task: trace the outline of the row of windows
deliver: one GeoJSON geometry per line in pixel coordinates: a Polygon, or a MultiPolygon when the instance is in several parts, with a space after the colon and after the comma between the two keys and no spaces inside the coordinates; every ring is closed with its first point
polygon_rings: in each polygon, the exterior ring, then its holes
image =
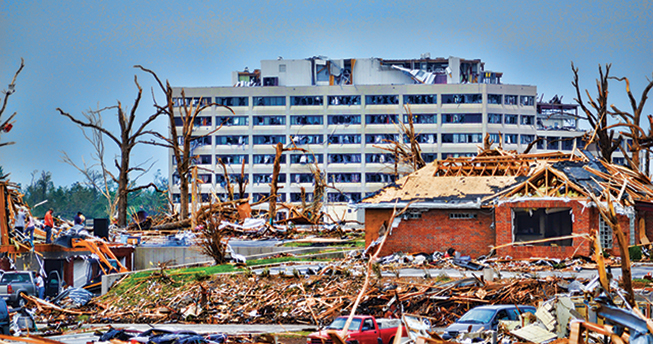
{"type": "MultiPolygon", "coordinates": [[[[362,173],[338,172],[340,173],[331,173],[327,174],[327,179],[328,183],[360,183],[361,179],[362,173]]],[[[368,183],[388,183],[393,182],[397,179],[395,175],[384,173],[367,173],[364,180],[368,183]]],[[[197,175],[198,181],[202,183],[211,183],[214,175],[216,184],[226,185],[226,179],[224,175],[220,174],[201,173],[197,175]]],[[[292,183],[302,184],[309,183],[314,183],[314,175],[311,173],[291,173],[288,180],[292,183]]],[[[254,184],[270,184],[272,181],[272,173],[258,173],[252,175],[254,184]]],[[[287,183],[287,173],[279,173],[277,183],[287,183]]],[[[229,183],[238,183],[241,175],[229,175],[229,183]]],[[[173,174],[173,183],[177,185],[180,181],[177,174],[173,174]]],[[[249,180],[248,175],[244,175],[244,180],[249,180]]]]}
{"type": "MultiPolygon", "coordinates": [[[[508,124],[535,125],[535,115],[521,115],[489,113],[487,117],[490,124],[508,124]]],[[[461,113],[459,114],[442,114],[443,123],[482,123],[482,113],[461,113]]],[[[254,126],[286,126],[286,115],[272,115],[264,116],[254,115],[252,121],[254,126]]],[[[356,125],[361,124],[362,115],[348,114],[341,115],[328,115],[327,120],[329,125],[348,125],[352,124],[356,125]]],[[[323,125],[325,118],[321,115],[290,115],[290,125],[323,125]]],[[[378,124],[391,124],[398,123],[400,117],[395,114],[374,114],[372,115],[365,115],[365,122],[367,125],[378,124]]],[[[216,116],[216,124],[226,126],[249,126],[249,116],[216,116]]],[[[437,123],[437,114],[413,114],[413,123],[418,124],[433,124],[437,123]]],[[[194,122],[194,126],[212,126],[211,117],[203,116],[198,116],[194,122]]],[[[179,117],[175,117],[175,126],[182,126],[182,119],[179,117]]],[[[403,123],[409,123],[409,115],[403,115],[403,123]]]]}
{"type": "MultiPolygon", "coordinates": [[[[360,202],[362,199],[362,193],[327,193],[327,201],[333,203],[340,202],[345,203],[350,202],[360,202]]],[[[254,203],[269,197],[269,193],[256,193],[252,195],[254,203]]],[[[290,193],[290,202],[302,202],[302,193],[290,193]]],[[[206,193],[202,193],[200,197],[202,202],[207,203],[211,201],[211,194],[206,193]]],[[[305,202],[313,202],[313,193],[305,193],[304,198],[305,202]]],[[[223,193],[219,193],[215,195],[223,202],[228,200],[227,194],[223,193]]],[[[277,195],[277,200],[281,202],[286,202],[286,193],[281,193],[277,195]]],[[[180,194],[174,193],[172,198],[174,203],[180,203],[180,194]]],[[[249,197],[249,193],[247,193],[242,197],[249,197]]]]}
{"type": "MultiPolygon", "coordinates": [[[[492,94],[488,94],[488,104],[534,106],[535,96],[527,96],[492,94]]],[[[482,103],[482,94],[441,94],[443,104],[478,104],[482,103]]],[[[317,95],[315,96],[290,96],[290,106],[324,106],[324,96],[317,95]]],[[[329,106],[348,105],[361,105],[361,95],[338,95],[336,96],[327,96],[327,102],[329,106]]],[[[394,105],[399,104],[399,95],[365,95],[365,101],[367,105],[394,105]]],[[[251,103],[255,106],[286,106],[286,96],[254,96],[251,103]]],[[[437,104],[437,94],[415,94],[413,95],[404,95],[403,100],[405,104],[437,104]]],[[[174,106],[178,107],[186,105],[191,106],[196,106],[199,104],[205,106],[211,103],[212,97],[174,97],[173,102],[174,106]]],[[[249,106],[248,97],[238,96],[234,97],[215,97],[215,103],[221,105],[233,107],[238,106],[249,106]]]]}

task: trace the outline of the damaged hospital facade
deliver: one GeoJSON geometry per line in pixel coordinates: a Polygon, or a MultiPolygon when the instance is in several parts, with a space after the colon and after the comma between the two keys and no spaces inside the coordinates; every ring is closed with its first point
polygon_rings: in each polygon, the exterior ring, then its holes
{"type": "Polygon", "coordinates": [[[366,244],[371,245],[390,230],[381,254],[446,251],[449,247],[474,258],[487,255],[494,249],[497,255],[520,259],[534,257],[565,258],[577,255],[590,256],[591,246],[590,237],[596,232],[601,249],[615,256],[620,255],[616,234],[602,219],[591,194],[605,202],[606,191],[611,193],[610,202],[616,205],[618,222],[630,245],[647,244],[653,236],[653,186],[647,177],[622,166],[596,160],[588,152],[518,154],[514,152],[508,153],[499,149],[482,151],[477,157],[453,159],[433,163],[381,190],[361,203],[365,210],[366,244]],[[393,210],[408,207],[406,212],[392,221],[393,210]]]}
{"type": "MultiPolygon", "coordinates": [[[[426,55],[418,59],[390,60],[378,58],[352,59],[331,59],[320,57],[297,60],[262,60],[260,70],[233,72],[231,87],[187,87],[174,89],[174,100],[177,107],[187,104],[216,103],[230,106],[235,115],[216,105],[207,109],[196,119],[194,132],[198,136],[193,145],[199,168],[200,192],[204,201],[208,201],[213,191],[220,198],[226,197],[225,180],[219,160],[226,164],[232,177],[239,174],[244,161],[245,177],[249,180],[248,193],[255,201],[269,195],[276,143],[294,144],[313,153],[286,152],[281,159],[279,200],[283,202],[300,202],[302,188],[310,195],[314,180],[309,166],[315,161],[326,175],[327,182],[336,188],[327,190],[325,204],[341,208],[336,212],[342,214],[348,203],[356,203],[394,180],[392,155],[378,147],[389,147],[388,140],[401,141],[396,122],[408,122],[406,104],[412,113],[424,160],[428,162],[446,158],[475,156],[485,134],[496,142],[502,141],[504,148],[523,151],[527,145],[538,137],[547,139],[537,144],[536,151],[572,150],[574,137],[579,135],[575,108],[548,107],[546,116],[539,118],[536,86],[501,84],[502,73],[486,70],[483,61],[457,58],[432,58],[426,55]],[[222,128],[206,137],[198,138],[223,124],[222,128]],[[183,88],[185,99],[180,97],[183,88]]],[[[173,159],[170,153],[169,169],[173,198],[178,202],[179,194],[173,159]]],[[[358,212],[361,221],[363,212],[358,212]]]]}

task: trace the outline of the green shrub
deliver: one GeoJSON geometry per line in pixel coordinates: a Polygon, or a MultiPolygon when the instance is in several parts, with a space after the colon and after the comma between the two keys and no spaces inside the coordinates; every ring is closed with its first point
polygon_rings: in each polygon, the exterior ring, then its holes
{"type": "Polygon", "coordinates": [[[629,254],[631,261],[638,261],[642,259],[642,254],[641,247],[637,246],[631,246],[633,247],[629,247],[629,254]]]}

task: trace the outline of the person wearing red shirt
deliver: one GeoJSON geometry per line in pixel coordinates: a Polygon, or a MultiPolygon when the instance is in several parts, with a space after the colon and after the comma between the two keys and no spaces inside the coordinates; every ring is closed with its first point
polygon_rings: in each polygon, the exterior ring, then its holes
{"type": "Polygon", "coordinates": [[[46,212],[44,220],[44,227],[46,234],[46,244],[48,244],[52,242],[52,228],[54,227],[53,216],[52,218],[53,209],[51,208],[46,212]]]}

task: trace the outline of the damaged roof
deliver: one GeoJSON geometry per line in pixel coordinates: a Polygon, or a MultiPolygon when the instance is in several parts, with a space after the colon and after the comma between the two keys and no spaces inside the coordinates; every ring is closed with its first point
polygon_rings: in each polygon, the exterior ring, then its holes
{"type": "Polygon", "coordinates": [[[397,203],[404,203],[414,202],[415,206],[426,206],[430,208],[446,208],[465,205],[477,207],[486,206],[499,199],[514,197],[530,197],[587,198],[592,194],[604,200],[609,192],[612,200],[618,200],[625,205],[633,205],[636,201],[653,202],[653,186],[649,178],[643,174],[625,167],[597,160],[589,153],[576,150],[572,154],[559,152],[550,153],[520,154],[496,148],[483,151],[476,157],[451,158],[434,162],[415,172],[408,175],[385,187],[361,202],[361,207],[366,208],[387,207],[397,203]]]}

